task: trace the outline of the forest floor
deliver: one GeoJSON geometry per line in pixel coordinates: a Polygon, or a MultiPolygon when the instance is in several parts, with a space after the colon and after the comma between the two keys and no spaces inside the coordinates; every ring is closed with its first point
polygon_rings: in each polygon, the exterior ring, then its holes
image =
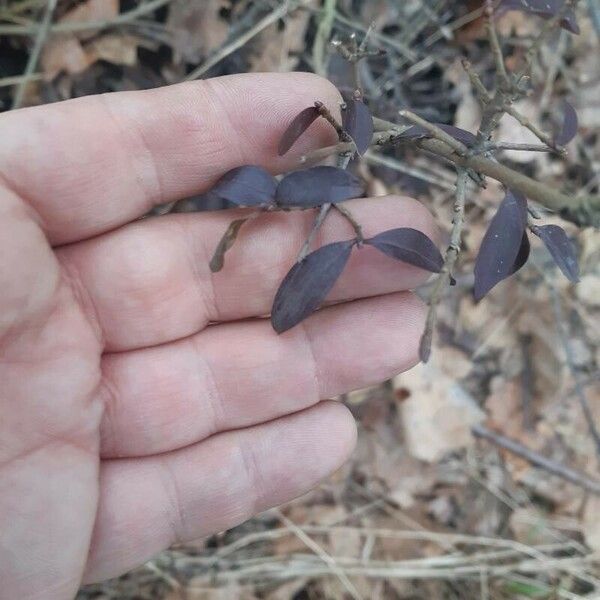
{"type": "MultiPolygon", "coordinates": [[[[600,452],[581,406],[588,407],[592,422],[600,425],[600,236],[593,228],[581,229],[552,215],[575,240],[580,258],[581,282],[573,286],[561,275],[538,240],[528,265],[478,304],[472,300],[473,267],[478,248],[501,195],[500,185],[490,181],[487,188],[469,194],[463,249],[455,275],[457,282],[442,299],[431,361],[376,387],[358,391],[341,398],[351,409],[359,425],[358,447],[350,462],[311,493],[283,507],[265,513],[240,526],[185,547],[173,548],[125,577],[82,589],[78,598],[222,600],[230,599],[409,599],[600,598],[600,452]]],[[[306,1],[234,0],[58,0],[37,60],[29,61],[47,0],[0,0],[0,110],[10,110],[19,94],[23,104],[38,104],[100,92],[140,89],[239,72],[307,70],[325,72],[344,91],[348,69],[339,56],[329,53],[328,38],[346,39],[354,32],[360,41],[372,22],[371,47],[387,51],[360,64],[365,95],[375,115],[397,122],[399,109],[408,108],[430,121],[476,131],[482,112],[460,60],[467,57],[486,84],[493,84],[494,66],[479,0],[368,0],[306,1]]],[[[572,194],[598,192],[600,184],[600,34],[589,15],[598,2],[579,3],[580,36],[559,29],[541,49],[534,64],[532,93],[517,105],[521,113],[551,131],[566,98],[576,107],[580,131],[564,157],[549,153],[508,151],[500,158],[511,167],[572,194]]],[[[418,198],[435,213],[443,231],[451,232],[454,176],[453,167],[410,147],[369,154],[358,168],[372,195],[398,192],[418,198]]],[[[536,36],[544,21],[511,11],[496,22],[510,69],[521,58],[527,41],[536,36]]],[[[496,139],[527,144],[538,141],[511,117],[502,119],[496,139]]],[[[211,207],[202,196],[179,203],[175,211],[204,210],[211,207]]],[[[418,291],[427,300],[432,285],[418,291]]]]}

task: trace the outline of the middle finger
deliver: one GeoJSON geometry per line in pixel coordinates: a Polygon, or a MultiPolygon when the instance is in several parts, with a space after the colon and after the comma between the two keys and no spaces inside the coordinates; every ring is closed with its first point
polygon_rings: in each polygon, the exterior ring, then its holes
{"type": "MultiPolygon", "coordinates": [[[[241,215],[239,210],[193,215],[171,215],[135,223],[103,236],[61,248],[57,254],[74,284],[87,312],[97,325],[107,351],[124,351],[167,343],[199,332],[210,322],[231,321],[268,314],[277,288],[291,266],[314,221],[314,213],[309,211],[265,215],[244,227],[234,248],[228,253],[224,270],[212,275],[208,264],[215,247],[230,222],[241,215]]],[[[428,277],[428,273],[386,257],[369,246],[353,252],[348,265],[329,296],[330,301],[349,300],[411,289],[420,284],[428,277]]],[[[394,196],[363,199],[345,203],[362,225],[366,237],[396,227],[414,227],[435,238],[435,226],[429,212],[415,200],[394,196]]],[[[350,226],[338,213],[332,213],[316,241],[316,246],[353,236],[350,226]]]]}

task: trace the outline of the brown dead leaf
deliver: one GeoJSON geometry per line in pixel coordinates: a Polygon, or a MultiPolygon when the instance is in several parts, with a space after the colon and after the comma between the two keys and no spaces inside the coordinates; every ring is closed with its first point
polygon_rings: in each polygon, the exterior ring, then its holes
{"type": "Polygon", "coordinates": [[[524,427],[524,418],[522,409],[523,395],[523,382],[519,379],[507,380],[499,376],[492,380],[490,387],[492,391],[486,402],[486,408],[489,413],[491,426],[505,435],[519,440],[523,443],[528,445],[540,437],[534,433],[526,431],[524,427]]]}
{"type": "Polygon", "coordinates": [[[137,63],[137,59],[138,39],[132,36],[124,35],[106,35],[92,41],[85,46],[85,51],[89,59],[93,62],[100,60],[104,60],[113,64],[133,66],[137,63]]]}
{"type": "Polygon", "coordinates": [[[430,462],[440,459],[447,452],[463,448],[472,444],[471,426],[484,420],[485,415],[473,398],[461,385],[435,365],[435,359],[431,363],[417,367],[395,379],[395,385],[410,390],[410,396],[402,402],[400,409],[402,416],[406,444],[410,454],[418,459],[430,462]]]}
{"type": "Polygon", "coordinates": [[[284,72],[293,70],[298,63],[298,55],[304,48],[304,40],[310,17],[310,11],[297,11],[286,18],[284,27],[280,29],[279,24],[273,24],[260,34],[256,39],[254,49],[254,56],[250,62],[252,71],[259,72],[284,72]]]}
{"type": "Polygon", "coordinates": [[[41,67],[45,77],[50,80],[62,72],[72,75],[80,73],[86,70],[91,65],[91,60],[84,50],[79,40],[73,35],[61,35],[49,41],[45,47],[41,59],[41,67]]]}
{"type": "Polygon", "coordinates": [[[186,0],[176,0],[171,3],[166,27],[172,36],[172,46],[176,53],[175,62],[182,62],[198,63],[205,57],[224,43],[229,33],[229,25],[221,15],[221,10],[230,7],[230,0],[206,0],[202,2],[190,2],[186,0]]]}
{"type": "MultiPolygon", "coordinates": [[[[83,47],[81,40],[88,39],[96,35],[96,31],[91,31],[57,35],[49,40],[44,47],[40,61],[41,67],[45,77],[50,80],[63,71],[71,75],[81,73],[97,60],[93,54],[89,54],[83,47]]],[[[119,12],[119,0],[87,0],[68,12],[60,19],[60,23],[73,22],[104,21],[113,19],[119,12]]]]}

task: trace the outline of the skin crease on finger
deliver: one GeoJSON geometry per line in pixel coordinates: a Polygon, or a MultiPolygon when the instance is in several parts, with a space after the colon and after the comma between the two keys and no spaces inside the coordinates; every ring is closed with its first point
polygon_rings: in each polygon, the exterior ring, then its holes
{"type": "MultiPolygon", "coordinates": [[[[0,115],[0,306],[0,593],[12,598],[56,600],[75,595],[84,571],[94,580],[122,573],[178,540],[187,540],[233,526],[258,511],[303,493],[342,464],[353,448],[356,426],[343,405],[318,402],[319,398],[373,381],[412,364],[423,317],[422,307],[404,290],[422,282],[424,275],[365,248],[355,255],[329,299],[347,303],[325,308],[296,330],[276,338],[267,321],[243,321],[268,312],[277,287],[315,216],[309,213],[270,216],[262,228],[255,222],[228,258],[226,270],[217,277],[207,273],[210,254],[233,214],[174,216],[131,223],[158,202],[174,200],[205,190],[228,168],[255,161],[278,173],[295,166],[301,153],[332,142],[330,129],[316,123],[285,159],[276,158],[277,140],[294,115],[317,98],[334,105],[340,99],[332,85],[311,75],[276,75],[241,76],[138,93],[113,94],[0,115]],[[105,363],[118,360],[115,351],[163,352],[159,344],[183,344],[213,321],[237,321],[210,329],[210,336],[223,334],[220,348],[211,349],[212,368],[219,377],[243,358],[234,354],[254,340],[253,361],[236,375],[235,388],[258,384],[252,397],[240,398],[224,387],[222,414],[199,426],[155,450],[139,446],[114,449],[129,458],[100,460],[106,397],[101,394],[105,363]],[[318,362],[290,394],[288,406],[275,406],[277,381],[259,378],[261,350],[272,369],[278,369],[279,346],[289,360],[318,362]],[[392,325],[407,353],[381,352],[392,325]],[[297,397],[302,386],[308,398],[297,397]]],[[[370,236],[392,223],[432,230],[431,217],[415,201],[391,198],[350,202],[370,236]]],[[[334,213],[318,243],[351,235],[347,224],[334,213]]]]}

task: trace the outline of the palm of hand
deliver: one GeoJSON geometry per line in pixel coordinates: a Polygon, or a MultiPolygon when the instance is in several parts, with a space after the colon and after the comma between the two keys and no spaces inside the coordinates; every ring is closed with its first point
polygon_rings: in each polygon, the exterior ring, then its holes
{"type": "MultiPolygon", "coordinates": [[[[311,214],[272,215],[247,232],[231,255],[227,271],[212,278],[207,263],[232,214],[178,215],[131,223],[155,204],[195,194],[236,164],[257,163],[279,172],[291,167],[307,149],[331,143],[329,129],[317,127],[286,159],[277,159],[277,140],[292,116],[318,98],[336,105],[336,90],[317,77],[297,74],[235,77],[143,93],[121,94],[5,114],[0,120],[4,148],[0,157],[0,446],[0,580],[7,598],[65,598],[73,595],[82,581],[95,581],[120,574],[175,542],[197,538],[226,528],[309,489],[346,459],[356,438],[354,422],[344,406],[319,400],[384,379],[414,363],[423,319],[422,305],[405,291],[423,280],[425,273],[365,250],[355,257],[333,291],[332,300],[352,301],[322,310],[300,328],[277,337],[263,316],[312,221],[311,214]]],[[[352,206],[369,234],[393,226],[412,226],[432,234],[430,215],[413,201],[383,198],[352,206]]],[[[320,243],[341,239],[348,225],[333,218],[320,243]]]]}

